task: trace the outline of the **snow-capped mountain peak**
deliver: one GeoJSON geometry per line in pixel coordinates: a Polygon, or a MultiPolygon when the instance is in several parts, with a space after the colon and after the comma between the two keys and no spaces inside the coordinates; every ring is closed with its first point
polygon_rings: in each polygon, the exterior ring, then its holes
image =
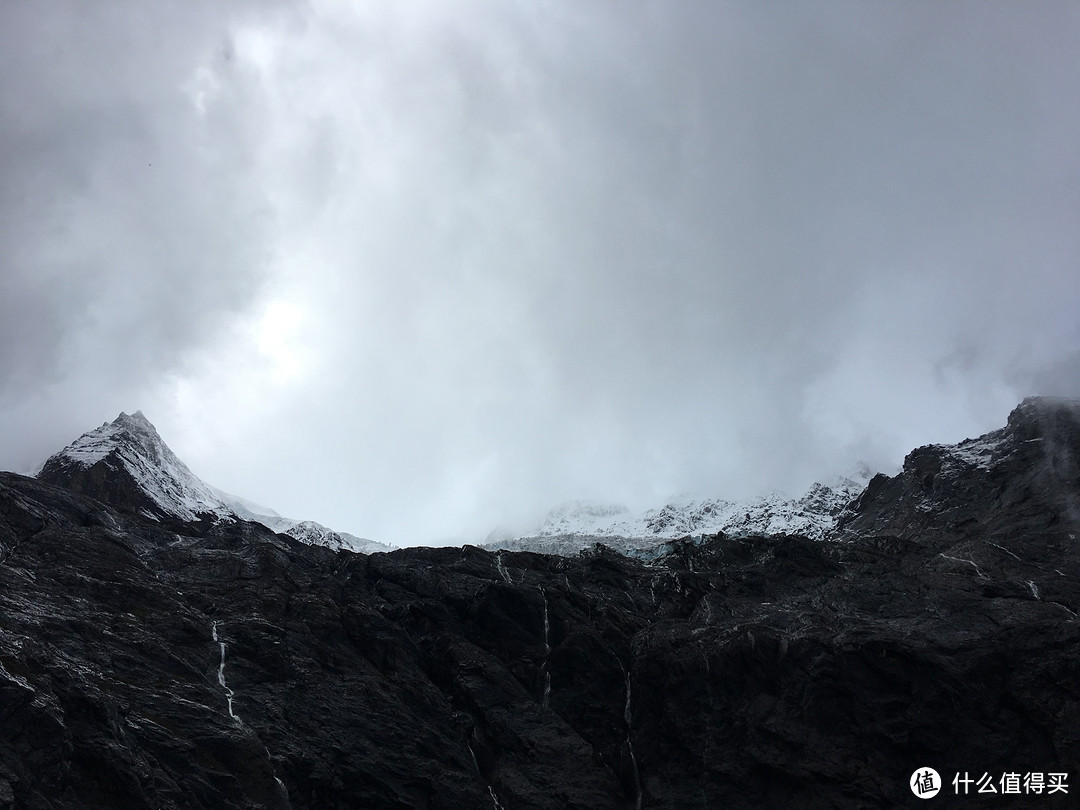
{"type": "Polygon", "coordinates": [[[87,494],[96,495],[104,489],[115,504],[155,519],[167,518],[188,521],[210,518],[215,520],[235,518],[232,510],[175,455],[141,411],[131,414],[121,413],[116,419],[84,434],[45,462],[37,477],[87,494]]]}
{"type": "Polygon", "coordinates": [[[175,455],[141,411],[122,413],[113,421],[85,433],[46,461],[35,477],[96,498],[116,507],[155,520],[195,521],[200,520],[225,521],[250,520],[309,544],[366,553],[389,550],[389,546],[349,534],[334,531],[318,523],[287,518],[273,510],[208,485],[197,476],[175,455]]]}

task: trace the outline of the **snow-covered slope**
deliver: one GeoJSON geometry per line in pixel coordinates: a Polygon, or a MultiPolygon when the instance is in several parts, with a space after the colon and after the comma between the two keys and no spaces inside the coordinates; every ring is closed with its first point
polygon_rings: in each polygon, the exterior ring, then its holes
{"type": "Polygon", "coordinates": [[[223,500],[232,511],[242,519],[258,522],[278,533],[288,534],[296,539],[309,544],[322,546],[336,550],[346,550],[363,553],[385,552],[395,547],[343,532],[338,532],[314,521],[299,520],[283,516],[272,509],[212,487],[216,495],[223,500]]]}
{"type": "Polygon", "coordinates": [[[777,491],[739,502],[715,498],[682,498],[640,513],[633,513],[621,506],[574,502],[555,508],[535,531],[523,536],[489,536],[486,547],[494,549],[525,550],[566,555],[573,554],[598,542],[624,552],[645,550],[667,540],[725,532],[733,536],[795,534],[820,539],[833,529],[843,508],[861,493],[870,477],[870,471],[863,466],[856,472],[825,484],[815,484],[802,496],[793,499],[777,491]]]}
{"type": "Polygon", "coordinates": [[[389,546],[330,529],[318,523],[287,518],[270,509],[222,491],[203,482],[175,455],[141,411],[131,414],[121,413],[116,419],[84,434],[45,462],[36,477],[100,498],[114,505],[153,519],[233,521],[240,519],[259,522],[276,532],[288,534],[305,543],[365,553],[390,550],[389,546]]]}
{"type": "Polygon", "coordinates": [[[235,519],[232,510],[173,453],[140,410],[132,414],[121,413],[116,420],[85,433],[45,462],[37,477],[91,494],[95,485],[99,485],[118,505],[131,507],[145,516],[156,519],[167,518],[190,521],[202,518],[235,519]]]}

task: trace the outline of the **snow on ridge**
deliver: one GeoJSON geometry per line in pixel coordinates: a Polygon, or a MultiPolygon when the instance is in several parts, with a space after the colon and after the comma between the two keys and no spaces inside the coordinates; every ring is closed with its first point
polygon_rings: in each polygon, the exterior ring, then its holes
{"type": "Polygon", "coordinates": [[[940,448],[945,452],[969,465],[984,469],[989,469],[995,453],[1001,446],[1001,430],[975,439],[969,439],[954,445],[941,445],[940,448]]]}
{"type": "Polygon", "coordinates": [[[313,521],[303,521],[285,517],[270,508],[225,492],[202,481],[173,452],[140,410],[130,415],[122,413],[114,420],[84,434],[54,456],[88,468],[114,454],[145,495],[164,513],[184,521],[194,521],[208,515],[217,520],[247,520],[260,523],[275,532],[288,534],[301,542],[333,549],[367,553],[391,550],[390,546],[343,532],[337,532],[313,521]]]}
{"type": "Polygon", "coordinates": [[[303,543],[322,546],[335,550],[346,550],[365,554],[393,550],[392,546],[345,532],[337,532],[315,521],[294,519],[284,516],[270,508],[246,499],[238,497],[217,488],[211,487],[217,496],[240,518],[262,524],[276,533],[287,534],[303,543]]]}
{"type": "MultiPolygon", "coordinates": [[[[270,508],[244,498],[231,494],[211,485],[207,485],[211,491],[236,514],[243,519],[258,522],[264,522],[259,518],[276,519],[283,518],[278,512],[270,508]]],[[[268,528],[274,528],[268,524],[268,528]]]]}
{"type": "Polygon", "coordinates": [[[292,525],[277,531],[283,531],[298,540],[313,545],[319,545],[335,550],[346,550],[363,553],[383,552],[391,550],[391,546],[343,532],[337,532],[313,521],[292,521],[288,519],[283,519],[292,525]]]}
{"type": "MultiPolygon", "coordinates": [[[[946,457],[970,467],[987,470],[1006,455],[1012,444],[1012,431],[1007,427],[992,431],[977,437],[965,439],[955,444],[935,444],[930,446],[946,457]]],[[[1017,412],[1029,402],[1025,400],[1023,404],[1017,408],[1017,412]]]]}
{"type": "Polygon", "coordinates": [[[609,534],[626,523],[630,517],[630,513],[626,506],[585,501],[570,501],[559,506],[549,512],[537,533],[540,536],[552,536],[573,533],[588,534],[592,533],[609,534]]]}
{"type": "Polygon", "coordinates": [[[392,546],[345,532],[338,532],[314,521],[289,518],[248,501],[244,501],[246,514],[240,514],[243,519],[260,523],[276,533],[286,534],[303,543],[321,546],[335,550],[346,550],[366,554],[393,550],[392,546]],[[252,507],[261,511],[251,511],[252,507]]]}
{"type": "MultiPolygon", "coordinates": [[[[1048,414],[1067,412],[1074,420],[1080,420],[1080,398],[1053,396],[1028,396],[1009,415],[1007,425],[974,438],[969,438],[954,444],[934,444],[930,446],[951,459],[982,470],[987,470],[1007,456],[1015,447],[1017,426],[1028,420],[1038,419],[1048,414]]],[[[1043,440],[1041,435],[1025,441],[1043,440]]]]}
{"type": "Polygon", "coordinates": [[[131,415],[122,412],[116,419],[82,435],[57,454],[68,461],[89,468],[114,453],[145,495],[166,514],[184,520],[197,520],[205,514],[222,520],[233,516],[229,507],[173,453],[140,410],[131,415]]]}
{"type": "Polygon", "coordinates": [[[834,527],[838,516],[845,506],[862,492],[871,476],[869,468],[861,467],[849,476],[839,477],[827,484],[817,483],[799,498],[792,498],[778,491],[739,501],[711,498],[680,497],[660,507],[635,514],[623,507],[574,502],[555,508],[533,533],[515,537],[490,537],[486,547],[513,550],[529,550],[560,554],[573,554],[599,541],[622,551],[641,550],[666,541],[721,532],[731,535],[801,534],[814,539],[824,538],[834,527]]]}

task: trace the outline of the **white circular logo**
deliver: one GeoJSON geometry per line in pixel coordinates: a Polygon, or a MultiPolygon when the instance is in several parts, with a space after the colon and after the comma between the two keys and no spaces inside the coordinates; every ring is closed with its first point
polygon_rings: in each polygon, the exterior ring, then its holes
{"type": "Polygon", "coordinates": [[[920,767],[913,772],[909,781],[909,785],[914,795],[922,799],[927,799],[937,795],[942,786],[941,779],[937,771],[932,768],[926,767],[920,767]]]}

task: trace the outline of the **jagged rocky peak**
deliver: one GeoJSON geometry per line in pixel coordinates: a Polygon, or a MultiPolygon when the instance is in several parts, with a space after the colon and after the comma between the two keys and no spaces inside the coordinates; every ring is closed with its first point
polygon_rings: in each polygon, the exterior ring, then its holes
{"type": "Polygon", "coordinates": [[[1048,397],[1027,397],[1009,415],[1007,429],[1011,429],[1016,437],[1022,439],[1039,437],[1059,443],[1076,444],[1080,439],[1080,398],[1048,397]]]}
{"type": "Polygon", "coordinates": [[[285,517],[270,509],[210,486],[193,473],[173,452],[141,411],[122,413],[114,420],[84,434],[45,462],[36,478],[94,498],[121,510],[156,520],[254,521],[307,544],[364,553],[389,550],[390,546],[343,532],[337,532],[313,521],[302,521],[285,517]]]}
{"type": "Polygon", "coordinates": [[[999,537],[1037,530],[1036,525],[1022,525],[1026,515],[1038,514],[1043,528],[1064,531],[1066,536],[1080,533],[1080,515],[1076,493],[1080,486],[1080,400],[1056,397],[1028,397],[1010,413],[1006,426],[955,444],[935,444],[916,448],[906,456],[902,471],[894,477],[875,476],[853,507],[840,517],[838,532],[843,536],[888,535],[923,540],[942,530],[974,537],[980,535],[987,524],[996,523],[999,537]],[[1014,508],[1020,502],[1026,503],[1024,513],[1014,508]]]}
{"type": "Polygon", "coordinates": [[[137,410],[131,415],[121,412],[113,424],[118,423],[131,430],[156,438],[160,441],[160,437],[154,426],[146,417],[141,410],[137,410]]]}
{"type": "Polygon", "coordinates": [[[47,460],[37,475],[39,479],[88,495],[120,509],[156,519],[198,520],[203,518],[223,519],[236,517],[225,502],[181,461],[161,438],[153,424],[138,410],[133,414],[121,413],[116,419],[84,434],[47,460]]]}
{"type": "Polygon", "coordinates": [[[974,438],[966,439],[958,443],[929,445],[915,449],[905,458],[904,471],[918,474],[940,470],[947,472],[972,468],[989,471],[1003,463],[1009,462],[1018,451],[1028,457],[1034,452],[1043,455],[1052,450],[1059,451],[1063,448],[1080,447],[1080,400],[1057,397],[1027,397],[1009,414],[1006,426],[974,438]]]}

